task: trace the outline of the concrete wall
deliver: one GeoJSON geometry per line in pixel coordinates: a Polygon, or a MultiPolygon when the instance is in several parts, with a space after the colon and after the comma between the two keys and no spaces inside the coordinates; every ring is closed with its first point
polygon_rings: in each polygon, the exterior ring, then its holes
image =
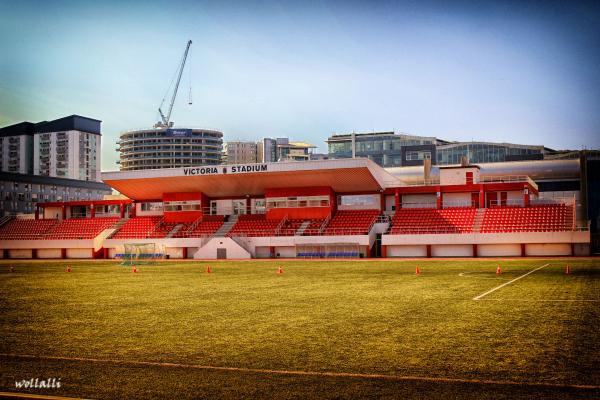
{"type": "Polygon", "coordinates": [[[165,250],[166,255],[170,258],[177,259],[183,258],[183,248],[181,247],[167,247],[165,250]]]}
{"type": "Polygon", "coordinates": [[[387,257],[427,257],[427,251],[426,246],[422,245],[411,245],[407,246],[397,245],[393,245],[391,246],[387,246],[387,257]]]}
{"type": "Polygon", "coordinates": [[[92,258],[93,256],[93,252],[92,248],[69,248],[67,249],[66,250],[66,258],[92,258]]]}
{"type": "Polygon", "coordinates": [[[47,258],[49,259],[60,258],[62,257],[62,253],[61,249],[38,249],[37,252],[37,257],[43,259],[47,258]]]}
{"type": "Polygon", "coordinates": [[[485,257],[508,256],[514,256],[518,257],[521,256],[521,244],[479,244],[477,247],[478,256],[485,257]]]}
{"type": "Polygon", "coordinates": [[[268,246],[258,246],[255,248],[255,252],[254,256],[257,258],[269,258],[270,255],[269,248],[268,246]]]}
{"type": "Polygon", "coordinates": [[[295,247],[291,246],[279,246],[275,248],[275,252],[276,256],[283,258],[292,258],[296,257],[296,251],[295,247]]]}
{"type": "Polygon", "coordinates": [[[9,258],[15,259],[22,258],[28,258],[26,259],[32,258],[32,250],[30,249],[10,249],[9,252],[9,258]]]}
{"type": "Polygon", "coordinates": [[[479,168],[440,168],[440,185],[464,185],[466,182],[466,172],[473,172],[473,182],[478,184],[479,180],[479,168]]]}
{"type": "Polygon", "coordinates": [[[227,259],[247,259],[251,258],[251,254],[247,250],[243,248],[231,238],[212,238],[194,254],[194,259],[217,259],[217,248],[225,248],[227,252],[227,259]]]}
{"type": "Polygon", "coordinates": [[[571,245],[567,243],[563,244],[527,244],[525,250],[527,256],[566,256],[571,255],[571,245]]]}
{"type": "Polygon", "coordinates": [[[473,245],[458,245],[436,245],[432,246],[431,251],[432,257],[473,257],[473,245]]]}

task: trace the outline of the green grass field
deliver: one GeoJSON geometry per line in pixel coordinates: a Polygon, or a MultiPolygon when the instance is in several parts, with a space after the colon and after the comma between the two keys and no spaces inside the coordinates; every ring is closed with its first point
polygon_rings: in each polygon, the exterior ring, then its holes
{"type": "Polygon", "coordinates": [[[49,261],[0,262],[0,369],[2,377],[0,391],[93,398],[491,398],[600,398],[600,259],[555,260],[521,260],[338,261],[171,262],[139,267],[139,274],[114,262],[72,262],[72,273],[65,272],[66,263],[49,261]],[[61,389],[15,389],[15,381],[33,378],[46,379],[61,378],[61,389]],[[479,299],[473,298],[547,263],[544,267],[479,299]],[[573,274],[564,275],[565,263],[572,265],[573,274]],[[283,265],[284,275],[276,275],[277,266],[283,265]],[[498,276],[494,271],[499,263],[504,273],[498,276]],[[415,265],[421,266],[421,276],[415,276],[415,265]],[[204,272],[210,263],[214,273],[204,272]],[[203,367],[233,367],[228,370],[203,367]]]}

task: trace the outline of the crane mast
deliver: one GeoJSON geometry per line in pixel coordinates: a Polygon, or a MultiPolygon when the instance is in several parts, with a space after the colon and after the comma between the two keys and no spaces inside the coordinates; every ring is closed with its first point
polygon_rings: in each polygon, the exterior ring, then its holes
{"type": "Polygon", "coordinates": [[[178,73],[177,79],[166,116],[165,115],[162,110],[162,107],[167,96],[165,95],[158,110],[161,118],[161,120],[155,124],[155,127],[160,128],[167,128],[173,126],[173,122],[170,121],[172,111],[177,94],[182,75],[185,65],[189,50],[193,40],[189,40],[186,47],[178,73]]]}

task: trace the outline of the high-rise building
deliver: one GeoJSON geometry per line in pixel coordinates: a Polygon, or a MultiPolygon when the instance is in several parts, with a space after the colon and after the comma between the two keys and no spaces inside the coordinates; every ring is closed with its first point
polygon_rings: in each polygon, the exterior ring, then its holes
{"type": "Polygon", "coordinates": [[[121,170],[136,170],[184,167],[221,164],[223,145],[223,133],[219,131],[203,129],[173,128],[158,128],[130,131],[122,133],[118,142],[120,157],[119,164],[121,170]]]}
{"type": "Polygon", "coordinates": [[[6,215],[33,212],[35,203],[41,201],[97,200],[111,193],[111,189],[100,181],[101,166],[101,121],[77,115],[37,123],[23,122],[0,128],[0,142],[2,146],[0,154],[0,215],[6,215]]]}
{"type": "Polygon", "coordinates": [[[258,145],[256,142],[244,141],[231,141],[225,143],[224,156],[227,160],[223,162],[227,164],[232,164],[255,163],[259,162],[258,155],[258,145]]]}
{"type": "Polygon", "coordinates": [[[101,163],[101,140],[100,127],[101,121],[75,115],[48,122],[36,124],[36,133],[33,139],[33,175],[39,175],[89,181],[100,181],[101,163]]]}

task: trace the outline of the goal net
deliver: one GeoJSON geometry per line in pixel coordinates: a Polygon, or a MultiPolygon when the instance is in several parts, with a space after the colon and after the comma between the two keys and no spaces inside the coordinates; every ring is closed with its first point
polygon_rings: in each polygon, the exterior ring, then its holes
{"type": "Polygon", "coordinates": [[[164,258],[164,250],[158,245],[154,243],[132,243],[130,244],[124,244],[124,250],[122,256],[122,261],[121,265],[131,266],[132,265],[146,265],[155,263],[158,260],[164,258]]]}
{"type": "Polygon", "coordinates": [[[296,256],[300,258],[356,258],[360,257],[360,245],[355,243],[325,243],[321,244],[296,244],[296,256]]]}

